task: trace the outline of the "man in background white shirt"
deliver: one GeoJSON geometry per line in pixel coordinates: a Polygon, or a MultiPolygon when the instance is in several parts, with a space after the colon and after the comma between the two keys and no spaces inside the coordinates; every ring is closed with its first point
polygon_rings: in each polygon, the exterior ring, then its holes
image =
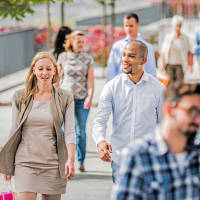
{"type": "Polygon", "coordinates": [[[147,60],[143,67],[145,72],[149,73],[150,74],[155,77],[156,77],[156,66],[154,50],[153,46],[142,38],[138,32],[138,30],[140,26],[139,19],[138,15],[134,13],[130,13],[124,17],[124,21],[123,22],[124,26],[124,30],[127,36],[127,37],[124,38],[116,42],[113,46],[108,60],[107,69],[107,75],[106,80],[107,82],[111,80],[116,76],[120,74],[122,71],[121,65],[123,49],[128,42],[136,40],[140,40],[141,41],[147,46],[148,50],[147,60]]]}

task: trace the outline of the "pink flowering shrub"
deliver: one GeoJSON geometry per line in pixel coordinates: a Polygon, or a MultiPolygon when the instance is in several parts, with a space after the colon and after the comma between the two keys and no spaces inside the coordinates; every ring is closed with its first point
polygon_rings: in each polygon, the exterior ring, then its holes
{"type": "MultiPolygon", "coordinates": [[[[112,27],[111,25],[107,25],[105,31],[106,29],[106,39],[104,35],[104,30],[102,25],[94,25],[89,28],[86,33],[86,48],[89,53],[93,56],[96,62],[100,63],[104,63],[104,59],[106,60],[108,59],[110,50],[112,46],[112,27]]],[[[34,43],[35,41],[35,48],[36,52],[39,51],[46,49],[49,37],[48,35],[47,26],[40,26],[36,29],[38,30],[35,36],[34,43]]],[[[113,32],[113,42],[114,42],[124,37],[125,37],[125,33],[123,29],[123,28],[118,27],[114,27],[113,32]]],[[[52,45],[54,41],[58,31],[59,31],[60,27],[61,26],[56,26],[52,27],[52,39],[51,37],[52,45]]]]}
{"type": "MultiPolygon", "coordinates": [[[[48,27],[43,25],[42,25],[38,27],[37,26],[37,31],[35,35],[34,41],[35,49],[36,52],[44,50],[47,50],[47,45],[49,38],[48,31],[48,27]]],[[[60,26],[55,26],[51,28],[52,32],[52,39],[51,37],[52,44],[53,46],[53,40],[55,36],[56,36],[60,28],[60,26]]]]}
{"type": "MultiPolygon", "coordinates": [[[[94,25],[96,26],[91,26],[88,30],[88,32],[86,36],[86,43],[88,50],[93,56],[95,61],[100,63],[102,64],[104,59],[108,60],[110,50],[112,45],[111,37],[112,35],[112,27],[111,25],[107,25],[106,28],[106,39],[104,35],[104,30],[102,25],[94,25]]],[[[123,29],[124,28],[114,27],[113,34],[113,42],[114,42],[124,37],[125,37],[125,33],[123,29]]]]}

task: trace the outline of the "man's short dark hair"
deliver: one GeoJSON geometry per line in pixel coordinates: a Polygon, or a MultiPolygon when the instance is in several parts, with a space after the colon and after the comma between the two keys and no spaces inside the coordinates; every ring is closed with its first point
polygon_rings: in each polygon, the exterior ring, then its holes
{"type": "Polygon", "coordinates": [[[166,101],[173,102],[177,103],[183,96],[190,95],[200,95],[200,83],[184,83],[180,81],[178,81],[170,83],[166,90],[165,89],[164,96],[164,100],[166,101]]]}
{"type": "Polygon", "coordinates": [[[128,19],[134,18],[138,24],[139,22],[139,18],[137,14],[135,13],[130,13],[124,17],[127,19],[128,19]]]}

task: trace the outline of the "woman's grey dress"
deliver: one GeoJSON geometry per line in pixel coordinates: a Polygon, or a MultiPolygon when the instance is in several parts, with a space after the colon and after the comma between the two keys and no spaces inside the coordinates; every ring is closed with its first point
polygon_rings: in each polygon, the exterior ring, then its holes
{"type": "MultiPolygon", "coordinates": [[[[56,150],[56,135],[53,124],[53,117],[51,111],[50,101],[48,102],[33,101],[33,105],[31,110],[23,126],[22,131],[22,139],[17,151],[15,159],[15,186],[16,192],[32,192],[46,194],[62,194],[66,192],[66,178],[61,178],[59,173],[58,166],[58,156],[56,150]]],[[[71,129],[71,134],[68,134],[68,143],[75,143],[75,139],[72,133],[73,129],[69,123],[75,123],[69,118],[74,118],[69,116],[73,109],[74,104],[72,103],[65,116],[65,123],[68,119],[68,126],[66,123],[66,128],[71,129]]]]}

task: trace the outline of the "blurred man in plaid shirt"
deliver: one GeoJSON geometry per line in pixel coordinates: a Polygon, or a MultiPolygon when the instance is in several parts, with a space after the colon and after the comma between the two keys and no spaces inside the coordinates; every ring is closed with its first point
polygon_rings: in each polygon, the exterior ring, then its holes
{"type": "Polygon", "coordinates": [[[138,141],[133,145],[123,150],[121,157],[120,164],[116,184],[114,184],[111,196],[112,200],[200,200],[200,144],[199,135],[197,135],[200,125],[200,84],[185,84],[175,82],[170,85],[165,92],[164,96],[163,119],[160,125],[155,131],[156,136],[154,140],[146,138],[147,139],[138,141]]]}

